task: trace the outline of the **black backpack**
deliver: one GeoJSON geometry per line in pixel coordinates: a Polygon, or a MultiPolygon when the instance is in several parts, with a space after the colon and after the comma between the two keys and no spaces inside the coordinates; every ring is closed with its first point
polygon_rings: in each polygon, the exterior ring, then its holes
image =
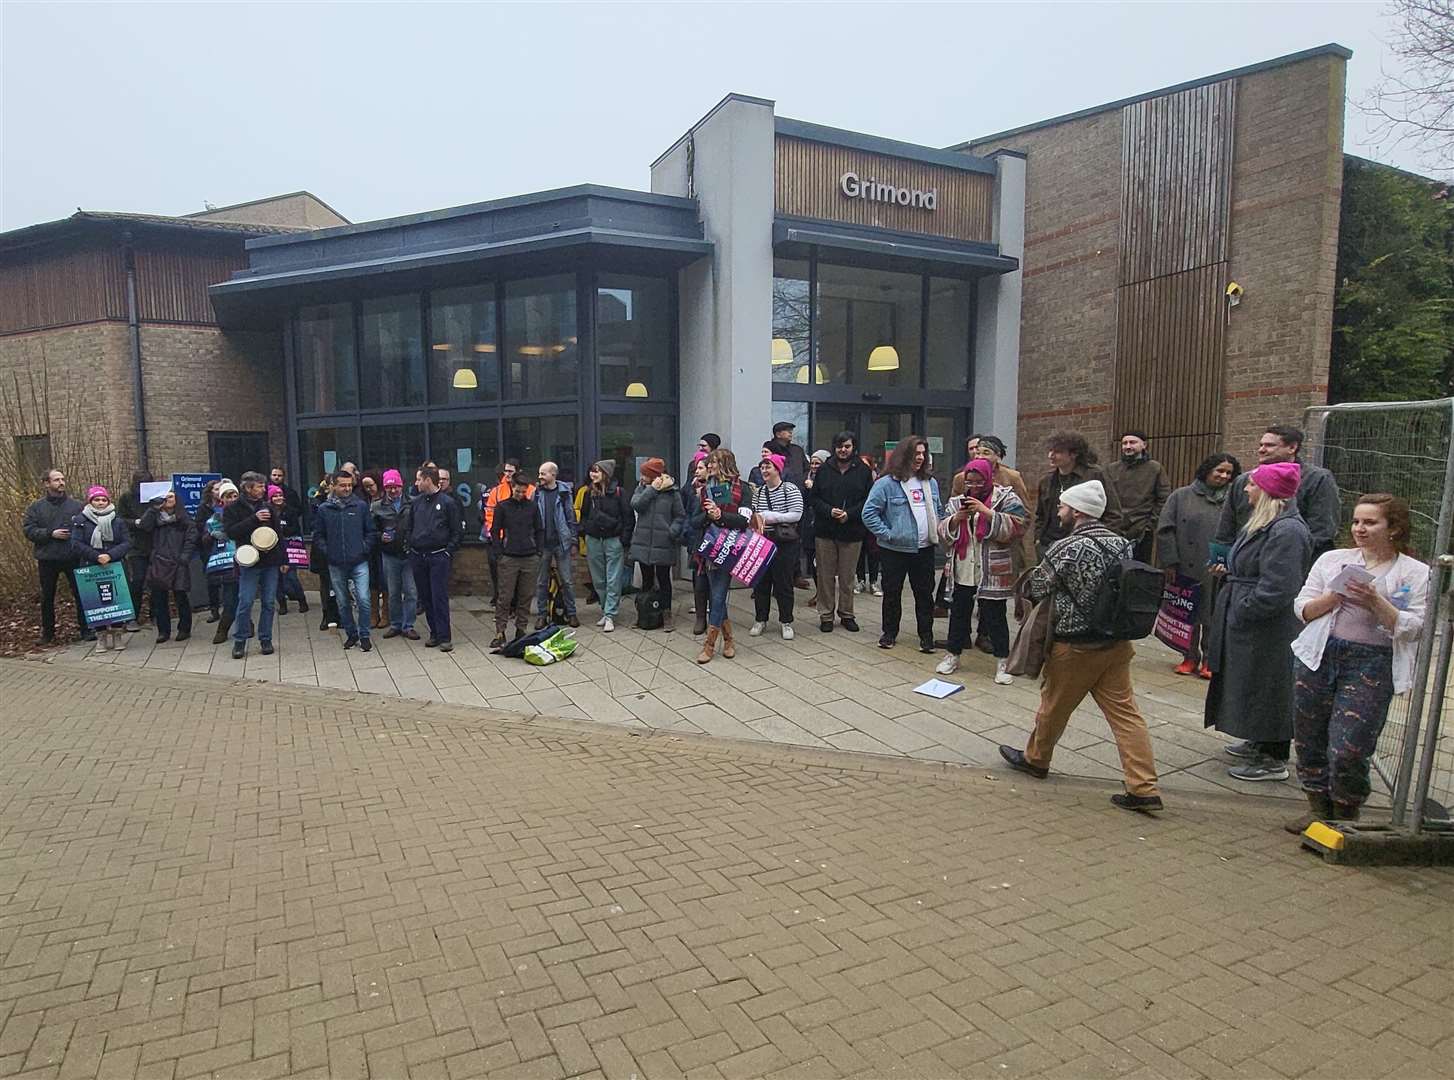
{"type": "Polygon", "coordinates": [[[643,630],[655,630],[662,627],[664,620],[663,611],[664,607],[660,593],[654,590],[637,593],[634,600],[637,611],[637,619],[636,628],[643,630]]]}
{"type": "MultiPolygon", "coordinates": [[[[1117,641],[1139,640],[1151,634],[1162,603],[1165,576],[1163,571],[1130,557],[1115,558],[1107,565],[1093,606],[1088,613],[1081,607],[1082,613],[1088,615],[1088,633],[1096,637],[1117,641]]],[[[1089,536],[1105,554],[1114,554],[1110,548],[1094,536],[1089,536]]]]}

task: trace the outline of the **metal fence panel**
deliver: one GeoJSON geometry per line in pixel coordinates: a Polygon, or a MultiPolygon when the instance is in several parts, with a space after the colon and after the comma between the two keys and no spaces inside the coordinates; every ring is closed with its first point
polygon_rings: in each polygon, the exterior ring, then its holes
{"type": "MultiPolygon", "coordinates": [[[[1427,792],[1445,806],[1454,801],[1454,732],[1439,713],[1449,711],[1454,694],[1427,694],[1430,687],[1445,687],[1449,674],[1446,662],[1441,671],[1436,661],[1446,628],[1445,603],[1434,584],[1443,580],[1436,561],[1450,550],[1451,519],[1454,515],[1454,398],[1420,402],[1358,403],[1310,408],[1305,415],[1305,459],[1331,470],[1342,500],[1341,539],[1350,544],[1347,532],[1358,496],[1384,491],[1405,498],[1411,507],[1414,550],[1432,566],[1431,591],[1412,692],[1395,699],[1375,754],[1374,767],[1393,795],[1394,824],[1403,823],[1416,771],[1428,770],[1427,792]],[[1421,755],[1420,720],[1426,721],[1427,752],[1421,755]],[[1425,699],[1432,696],[1438,710],[1423,718],[1425,699]]],[[[1430,820],[1444,807],[1431,807],[1430,820]]],[[[1414,822],[1426,816],[1422,804],[1414,822]]]]}

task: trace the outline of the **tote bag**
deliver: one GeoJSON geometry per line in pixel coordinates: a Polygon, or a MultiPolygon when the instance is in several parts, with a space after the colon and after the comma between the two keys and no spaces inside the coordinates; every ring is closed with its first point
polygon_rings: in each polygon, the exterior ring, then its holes
{"type": "MultiPolygon", "coordinates": [[[[1006,662],[1006,673],[1017,676],[1038,677],[1054,643],[1055,592],[1053,591],[1032,605],[1024,620],[1020,623],[1006,662]]],[[[1031,571],[1027,569],[1015,583],[1016,598],[1022,598],[1022,591],[1031,571]]]]}

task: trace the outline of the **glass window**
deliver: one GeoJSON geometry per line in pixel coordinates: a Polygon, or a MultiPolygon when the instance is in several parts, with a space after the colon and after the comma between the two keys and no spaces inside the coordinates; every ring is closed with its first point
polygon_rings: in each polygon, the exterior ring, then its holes
{"type": "Polygon", "coordinates": [[[430,442],[432,454],[437,465],[451,470],[454,491],[463,503],[466,537],[479,537],[482,525],[481,498],[497,481],[497,467],[501,459],[498,421],[491,419],[436,423],[430,425],[430,442]]]}
{"type": "Polygon", "coordinates": [[[816,408],[814,417],[813,442],[815,448],[832,449],[832,441],[841,432],[846,430],[853,433],[855,440],[855,446],[861,450],[859,443],[859,435],[861,412],[857,406],[819,404],[816,408]]]}
{"type": "Polygon", "coordinates": [[[419,297],[416,293],[362,301],[361,305],[360,332],[361,408],[374,408],[422,406],[425,402],[423,347],[419,297]]]}
{"type": "Polygon", "coordinates": [[[354,350],[355,342],[352,304],[347,303],[301,308],[298,315],[296,362],[298,411],[302,414],[355,410],[358,406],[358,398],[354,350]]]}
{"type": "Polygon", "coordinates": [[[306,493],[305,497],[311,500],[324,476],[348,461],[358,463],[359,455],[358,429],[350,426],[338,428],[311,428],[300,430],[298,436],[302,489],[306,493]]]}
{"type": "Polygon", "coordinates": [[[430,400],[435,405],[460,405],[497,400],[499,393],[499,365],[495,292],[491,285],[438,290],[431,295],[430,400]]]}
{"type": "Polygon", "coordinates": [[[506,286],[505,336],[506,392],[508,397],[518,400],[578,397],[578,346],[576,308],[576,281],[574,275],[558,275],[553,277],[514,282],[506,286]]]}
{"type": "MultiPolygon", "coordinates": [[[[772,402],[771,422],[762,436],[764,442],[773,437],[771,427],[779,422],[785,421],[795,425],[790,441],[804,448],[807,453],[811,453],[812,448],[808,444],[809,434],[809,410],[806,402],[784,401],[772,402]]],[[[754,450],[754,458],[758,451],[754,450]]]]}
{"type": "Polygon", "coordinates": [[[975,288],[972,282],[955,279],[931,278],[927,330],[926,385],[928,389],[965,390],[969,388],[971,315],[975,297],[975,288]]]}
{"type": "Polygon", "coordinates": [[[820,263],[818,270],[819,381],[868,387],[919,387],[922,304],[922,276],[820,263]]]}
{"type": "Polygon", "coordinates": [[[926,411],[925,432],[936,473],[941,479],[941,486],[947,482],[942,478],[949,477],[966,463],[965,440],[960,437],[959,424],[964,414],[961,410],[937,410],[931,409],[926,411]]]}
{"type": "Polygon", "coordinates": [[[15,460],[20,474],[16,478],[27,492],[53,467],[52,452],[50,434],[39,435],[14,436],[15,460]]]}
{"type": "Polygon", "coordinates": [[[673,400],[676,392],[671,379],[670,344],[670,303],[668,282],[661,279],[602,274],[599,279],[596,300],[596,350],[598,359],[600,392],[603,396],[673,400]]]}
{"type": "Polygon", "coordinates": [[[362,442],[360,466],[363,471],[380,474],[390,468],[398,469],[404,479],[406,489],[412,485],[415,471],[425,458],[424,424],[365,425],[361,430],[362,442]]]}
{"type": "Polygon", "coordinates": [[[610,459],[616,462],[616,478],[628,491],[634,488],[639,477],[641,464],[648,458],[660,456],[667,464],[667,472],[680,481],[681,477],[677,464],[676,418],[668,415],[604,414],[600,418],[601,455],[595,460],[610,459]]]}
{"type": "Polygon", "coordinates": [[[859,451],[869,454],[876,462],[882,463],[902,439],[915,433],[913,412],[905,410],[883,409],[870,409],[864,413],[864,429],[859,451]]]}
{"type": "Polygon", "coordinates": [[[534,477],[541,463],[548,460],[558,464],[560,479],[574,483],[577,477],[577,455],[578,437],[576,416],[549,416],[538,418],[507,418],[504,423],[504,457],[518,459],[527,476],[534,477]]]}
{"type": "Polygon", "coordinates": [[[772,317],[773,323],[771,361],[773,382],[809,383],[810,331],[811,317],[809,265],[806,260],[775,259],[774,266],[772,317]]]}

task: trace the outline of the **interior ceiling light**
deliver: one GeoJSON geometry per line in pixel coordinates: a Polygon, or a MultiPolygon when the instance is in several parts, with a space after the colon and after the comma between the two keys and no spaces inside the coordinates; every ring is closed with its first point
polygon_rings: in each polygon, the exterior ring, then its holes
{"type": "Polygon", "coordinates": [[[790,342],[783,338],[773,338],[771,348],[771,366],[785,366],[791,364],[794,359],[793,349],[790,342]]]}
{"type": "Polygon", "coordinates": [[[493,353],[497,350],[494,343],[478,343],[473,346],[473,351],[477,353],[493,353]]]}
{"type": "Polygon", "coordinates": [[[457,389],[475,389],[479,386],[476,374],[471,368],[461,367],[455,371],[452,382],[453,387],[457,389]]]}
{"type": "Polygon", "coordinates": [[[889,371],[898,370],[900,366],[899,356],[895,348],[891,345],[881,345],[873,349],[868,359],[867,371],[889,371]]]}
{"type": "Polygon", "coordinates": [[[440,343],[434,343],[432,346],[432,350],[437,351],[446,352],[450,350],[452,346],[448,343],[442,342],[440,343]]]}
{"type": "Polygon", "coordinates": [[[627,387],[625,391],[625,396],[629,398],[648,398],[648,393],[647,388],[643,382],[632,382],[627,387]]]}
{"type": "MultiPolygon", "coordinates": [[[[820,363],[815,367],[816,382],[820,384],[825,384],[829,382],[828,374],[825,367],[820,363]]],[[[809,373],[806,365],[797,372],[795,379],[796,383],[805,385],[809,382],[808,375],[809,373]]]]}
{"type": "Polygon", "coordinates": [[[521,356],[537,357],[545,355],[546,351],[545,347],[537,345],[521,345],[517,351],[521,356]]]}

